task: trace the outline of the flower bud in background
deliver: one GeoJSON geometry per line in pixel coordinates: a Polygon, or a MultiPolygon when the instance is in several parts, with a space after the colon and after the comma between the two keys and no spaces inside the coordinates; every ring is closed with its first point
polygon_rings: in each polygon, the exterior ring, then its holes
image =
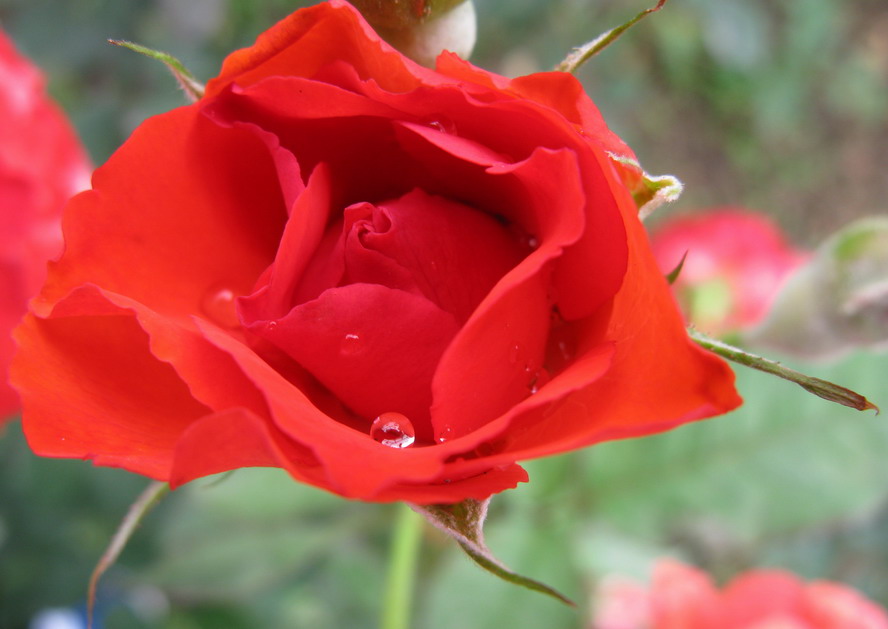
{"type": "Polygon", "coordinates": [[[796,249],[789,244],[776,225],[763,215],[738,208],[724,207],[666,221],[652,235],[652,248],[662,271],[667,274],[676,269],[686,254],[684,263],[673,287],[687,320],[707,334],[721,335],[754,326],[766,316],[780,288],[791,274],[809,258],[809,254],[796,249]]]}
{"type": "Polygon", "coordinates": [[[61,210],[65,202],[72,194],[89,186],[90,169],[86,155],[64,114],[47,96],[41,72],[20,55],[6,36],[0,31],[0,297],[0,422],[19,410],[18,396],[6,381],[6,371],[14,351],[11,331],[26,311],[29,299],[36,294],[46,277],[46,262],[62,252],[61,210]]]}
{"type": "Polygon", "coordinates": [[[353,0],[352,4],[361,11],[365,18],[387,42],[415,61],[427,67],[434,67],[438,55],[446,49],[465,59],[470,57],[476,38],[476,18],[473,0],[353,0]]]}
{"type": "Polygon", "coordinates": [[[861,219],[846,226],[821,244],[810,261],[792,276],[780,292],[766,319],[747,335],[747,340],[755,345],[788,353],[801,358],[822,360],[835,359],[852,349],[888,350],[888,217],[880,216],[861,219]]]}
{"type": "Polygon", "coordinates": [[[858,592],[841,584],[824,581],[805,582],[789,572],[777,570],[758,570],[744,573],[719,590],[705,573],[676,561],[667,559],[656,564],[649,589],[623,578],[607,578],[597,593],[594,617],[589,629],[888,629],[888,616],[881,608],[858,592]]]}

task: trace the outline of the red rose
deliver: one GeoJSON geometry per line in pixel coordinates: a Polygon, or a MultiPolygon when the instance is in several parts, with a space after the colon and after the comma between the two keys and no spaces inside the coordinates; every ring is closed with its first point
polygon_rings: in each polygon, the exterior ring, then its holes
{"type": "Polygon", "coordinates": [[[199,102],[146,121],[94,177],[94,189],[73,199],[65,217],[66,250],[18,337],[22,347],[13,373],[25,403],[24,427],[34,451],[47,456],[83,457],[179,484],[202,476],[244,466],[279,466],[302,481],[357,499],[429,503],[488,497],[527,478],[515,461],[557,453],[609,439],[646,434],[731,409],[739,403],[729,367],[690,342],[609,151],[627,154],[572,76],[549,72],[507,81],[445,53],[434,71],[415,65],[380,40],[349,4],[336,0],[297,12],[262,35],[254,46],[231,54],[199,102]]]}
{"type": "Polygon", "coordinates": [[[726,207],[708,210],[699,214],[673,218],[665,222],[652,236],[652,248],[663,272],[670,273],[687,253],[685,261],[674,287],[689,320],[710,334],[721,334],[729,331],[749,328],[761,322],[768,313],[778,293],[790,275],[811,256],[791,246],[776,225],[766,216],[738,208],[726,207]]]}
{"type": "Polygon", "coordinates": [[[41,72],[16,52],[11,41],[0,31],[0,374],[0,423],[20,409],[19,397],[6,380],[5,373],[15,351],[11,333],[27,310],[27,301],[38,292],[46,277],[46,261],[62,252],[61,214],[65,201],[74,193],[88,187],[89,166],[84,151],[62,112],[46,95],[41,72]]]}
{"type": "Polygon", "coordinates": [[[663,560],[656,565],[651,585],[648,591],[632,581],[617,579],[605,581],[599,593],[592,629],[787,629],[888,629],[888,615],[879,607],[854,590],[843,585],[824,581],[805,583],[791,573],[775,570],[757,570],[740,575],[719,592],[707,575],[696,569],[673,560],[663,560]]]}

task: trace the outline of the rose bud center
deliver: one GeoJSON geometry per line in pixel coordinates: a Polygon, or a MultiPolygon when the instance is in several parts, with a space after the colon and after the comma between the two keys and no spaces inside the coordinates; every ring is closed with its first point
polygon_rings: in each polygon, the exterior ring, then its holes
{"type": "Polygon", "coordinates": [[[260,338],[295,361],[356,415],[349,423],[358,426],[362,421],[377,441],[393,447],[404,447],[416,443],[433,443],[430,409],[432,402],[432,378],[445,349],[492,287],[530,252],[527,237],[519,238],[513,226],[481,210],[415,189],[397,198],[376,203],[358,202],[345,208],[340,218],[329,225],[301,276],[296,278],[288,293],[293,296],[279,318],[244,322],[260,338]]]}

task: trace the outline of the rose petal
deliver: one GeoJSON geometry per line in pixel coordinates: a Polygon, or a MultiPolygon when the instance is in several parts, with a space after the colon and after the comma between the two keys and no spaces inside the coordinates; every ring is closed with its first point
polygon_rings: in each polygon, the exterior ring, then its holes
{"type": "MultiPolygon", "coordinates": [[[[246,322],[281,318],[293,307],[295,292],[299,286],[299,282],[321,242],[332,210],[330,197],[331,187],[329,169],[323,163],[314,170],[304,191],[296,200],[282,235],[275,260],[261,292],[238,300],[241,315],[246,322]]],[[[338,281],[344,266],[335,259],[327,259],[325,264],[326,272],[338,281]]]]}
{"type": "Polygon", "coordinates": [[[296,12],[261,34],[254,45],[231,54],[226,58],[219,76],[211,80],[206,87],[205,97],[215,96],[230,83],[246,86],[270,76],[299,76],[312,77],[323,67],[334,61],[342,61],[356,68],[362,77],[373,77],[389,91],[406,91],[416,87],[421,79],[426,82],[435,82],[437,75],[399,54],[381,39],[352,6],[342,0],[332,0],[296,12]]]}
{"type": "Polygon", "coordinates": [[[605,375],[569,398],[570,409],[552,409],[543,417],[533,413],[515,420],[509,430],[511,452],[518,460],[565,451],[601,441],[662,431],[681,423],[729,411],[742,403],[733,386],[734,374],[725,363],[690,340],[667,284],[646,244],[644,229],[635,216],[625,189],[614,183],[613,194],[618,198],[623,197],[630,256],[626,278],[614,301],[604,334],[599,331],[601,323],[593,317],[578,323],[581,338],[613,341],[616,351],[612,364],[605,375]]]}
{"type": "Polygon", "coordinates": [[[43,313],[49,304],[65,295],[73,287],[90,281],[111,292],[119,292],[157,311],[184,318],[201,311],[209,293],[224,289],[236,295],[247,293],[274,255],[286,215],[274,166],[263,141],[245,129],[224,129],[205,119],[193,105],[148,120],[118,152],[94,174],[94,190],[75,197],[67,208],[65,219],[66,250],[61,260],[52,265],[49,278],[36,306],[43,313]]]}
{"type": "Polygon", "coordinates": [[[431,441],[428,419],[431,396],[430,382],[438,359],[459,327],[453,317],[422,297],[372,284],[352,284],[326,291],[316,300],[297,306],[284,318],[271,322],[256,322],[250,326],[253,331],[284,351],[308,370],[350,408],[369,422],[384,412],[398,412],[408,416],[417,431],[417,438],[431,441]]]}
{"type": "Polygon", "coordinates": [[[356,202],[377,201],[398,197],[413,188],[419,168],[409,160],[394,140],[390,118],[395,112],[388,106],[325,84],[292,78],[267,80],[244,89],[223,92],[207,110],[209,116],[221,124],[231,126],[238,123],[255,125],[278,138],[280,144],[295,155],[303,173],[310,173],[321,163],[327,164],[332,174],[333,183],[332,206],[343,208],[356,202]],[[341,109],[324,109],[324,105],[331,98],[345,100],[341,109]],[[287,98],[280,98],[281,92],[287,93],[287,98]]]}
{"type": "Polygon", "coordinates": [[[148,338],[131,313],[110,308],[104,314],[39,318],[29,314],[15,334],[19,345],[28,345],[29,351],[17,354],[12,369],[12,381],[22,396],[24,430],[32,450],[43,456],[93,459],[96,464],[119,467],[159,479],[167,479],[176,440],[186,427],[211,411],[192,397],[186,385],[169,364],[160,361],[150,353],[148,338]]]}
{"type": "MultiPolygon", "coordinates": [[[[292,439],[307,446],[313,451],[326,475],[326,481],[320,486],[350,498],[374,500],[385,490],[403,483],[425,484],[438,478],[442,468],[440,457],[447,456],[448,448],[441,448],[439,457],[438,448],[391,448],[378,443],[370,437],[369,432],[359,432],[325,415],[301,392],[245,345],[218,329],[199,323],[204,336],[217,347],[228,353],[263,394],[277,426],[292,439]]],[[[388,499],[398,499],[390,495],[388,499]]]]}
{"type": "Polygon", "coordinates": [[[729,621],[728,626],[733,629],[741,629],[750,625],[759,620],[763,620],[773,616],[785,616],[802,619],[804,584],[792,574],[776,570],[768,571],[761,570],[743,574],[731,582],[722,593],[725,614],[729,621]]]}
{"type": "Polygon", "coordinates": [[[578,126],[580,132],[586,140],[603,150],[625,158],[636,160],[634,153],[614,132],[610,130],[598,109],[586,93],[581,83],[573,75],[563,72],[540,72],[514,79],[509,82],[508,89],[521,97],[526,98],[557,111],[570,122],[578,126]]]}
{"type": "Polygon", "coordinates": [[[719,594],[707,574],[673,560],[662,560],[656,564],[652,581],[650,596],[653,627],[680,627],[690,629],[708,629],[718,627],[726,627],[719,594]]]}
{"type": "MultiPolygon", "coordinates": [[[[346,248],[347,271],[350,282],[374,282],[379,273],[376,258],[383,257],[407,273],[412,284],[431,301],[454,316],[461,323],[465,321],[498,280],[517,264],[528,251],[501,223],[486,213],[416,189],[400,198],[382,203],[375,213],[383,214],[388,224],[384,229],[371,229],[362,233],[354,245],[346,248]]],[[[346,227],[350,224],[349,210],[346,210],[346,227]]]]}
{"type": "Polygon", "coordinates": [[[527,472],[516,463],[506,466],[489,469],[475,475],[463,478],[446,476],[438,482],[413,485],[408,484],[398,485],[380,492],[375,499],[381,501],[396,501],[401,500],[416,504],[450,504],[469,499],[483,500],[496,493],[516,487],[520,483],[529,481],[527,472]]]}
{"type": "Polygon", "coordinates": [[[806,585],[804,593],[804,618],[809,619],[813,627],[825,629],[888,629],[888,614],[880,607],[853,589],[840,584],[822,581],[816,581],[806,585]]]}
{"type": "Polygon", "coordinates": [[[16,350],[10,333],[27,311],[28,301],[38,292],[46,277],[46,262],[62,252],[61,211],[69,196],[89,186],[89,161],[64,113],[47,96],[41,72],[17,51],[13,43],[4,33],[0,33],[0,168],[0,300],[0,425],[20,409],[19,396],[7,382],[6,371],[16,350]]]}
{"type": "Polygon", "coordinates": [[[317,483],[324,477],[310,451],[287,440],[269,423],[244,409],[235,408],[207,416],[195,422],[186,429],[177,443],[173,467],[170,473],[170,484],[173,489],[187,482],[201,477],[245,467],[278,467],[286,469],[300,481],[317,483]]]}
{"type": "Polygon", "coordinates": [[[584,202],[573,153],[539,150],[529,159],[515,166],[500,168],[497,172],[512,182],[510,198],[514,215],[522,216],[521,224],[540,223],[539,247],[495,286],[457,336],[442,357],[433,382],[433,402],[432,416],[436,435],[462,436],[494,419],[528,396],[537,371],[542,368],[549,328],[552,299],[549,294],[550,266],[581,231],[584,202]],[[538,208],[546,208],[561,219],[553,222],[534,215],[538,208]],[[561,180],[556,180],[552,173],[561,173],[561,180]]]}
{"type": "Polygon", "coordinates": [[[463,161],[472,164],[488,167],[498,163],[502,163],[511,161],[509,157],[490,148],[478,142],[465,137],[449,133],[431,126],[399,121],[397,127],[408,130],[417,135],[430,144],[463,161]]]}

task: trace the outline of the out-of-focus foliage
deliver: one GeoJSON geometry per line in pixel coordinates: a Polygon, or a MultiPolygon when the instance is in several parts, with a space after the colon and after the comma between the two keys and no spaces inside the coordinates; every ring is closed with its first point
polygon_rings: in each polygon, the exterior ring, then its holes
{"type": "MultiPolygon", "coordinates": [[[[888,428],[882,419],[834,407],[784,382],[742,370],[737,376],[748,405],[735,414],[646,439],[604,444],[583,452],[528,464],[532,482],[493,500],[487,543],[511,568],[552,585],[578,600],[587,600],[593,582],[606,572],[641,573],[652,557],[676,552],[724,578],[751,566],[780,565],[806,576],[845,581],[888,605],[888,428]]],[[[649,172],[673,172],[688,184],[678,210],[732,202],[771,212],[800,245],[812,247],[854,217],[884,213],[888,189],[888,5],[879,0],[674,0],[582,69],[579,75],[613,127],[628,140],[649,172]]],[[[244,470],[212,486],[202,482],[179,490],[149,516],[103,585],[105,626],[119,628],[376,627],[392,507],[351,503],[296,484],[274,470],[244,470]]],[[[248,42],[272,22],[307,2],[266,0],[0,0],[0,20],[22,49],[48,72],[51,91],[71,115],[96,163],[101,163],[143,118],[185,102],[163,67],[128,51],[108,46],[106,38],[127,39],[172,53],[203,80],[215,74],[225,53],[248,42]]],[[[114,529],[146,480],[84,463],[35,459],[13,424],[0,441],[0,629],[19,629],[42,608],[82,606],[89,572],[114,529]]],[[[548,69],[576,46],[654,3],[609,0],[478,0],[479,40],[474,62],[508,75],[548,69]]],[[[424,544],[414,627],[581,627],[584,617],[544,597],[497,581],[474,566],[447,540],[429,529],[424,544]]],[[[835,365],[804,370],[859,389],[885,410],[888,356],[854,354],[835,365]]]]}

